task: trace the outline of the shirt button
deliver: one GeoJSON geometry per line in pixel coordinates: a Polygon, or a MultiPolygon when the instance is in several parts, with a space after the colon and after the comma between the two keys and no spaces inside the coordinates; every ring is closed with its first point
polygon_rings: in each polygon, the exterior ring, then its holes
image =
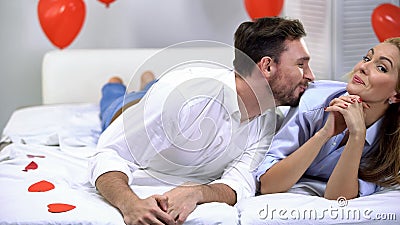
{"type": "Polygon", "coordinates": [[[230,119],[230,115],[226,114],[226,116],[225,114],[223,118],[225,121],[229,121],[230,119]]]}

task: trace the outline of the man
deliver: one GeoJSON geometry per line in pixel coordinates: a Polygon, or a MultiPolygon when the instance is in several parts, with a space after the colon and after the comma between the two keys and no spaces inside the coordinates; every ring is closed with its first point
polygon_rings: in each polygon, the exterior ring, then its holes
{"type": "Polygon", "coordinates": [[[104,132],[99,139],[98,152],[93,158],[90,166],[92,182],[106,199],[121,211],[126,224],[181,224],[185,222],[211,224],[210,217],[206,218],[206,214],[215,210],[226,214],[223,221],[211,214],[220,223],[234,224],[238,222],[236,211],[228,205],[234,205],[237,201],[254,195],[257,187],[252,171],[267,151],[275,129],[274,116],[274,104],[296,106],[301,96],[314,76],[308,64],[310,57],[303,38],[306,34],[300,21],[280,18],[262,18],[252,22],[243,22],[235,32],[235,50],[234,71],[198,67],[172,71],[164,76],[152,87],[141,101],[123,112],[104,132]],[[140,198],[129,186],[142,185],[155,186],[156,184],[141,183],[141,177],[137,174],[143,171],[160,182],[158,185],[171,185],[166,192],[158,190],[155,195],[140,198]]]}

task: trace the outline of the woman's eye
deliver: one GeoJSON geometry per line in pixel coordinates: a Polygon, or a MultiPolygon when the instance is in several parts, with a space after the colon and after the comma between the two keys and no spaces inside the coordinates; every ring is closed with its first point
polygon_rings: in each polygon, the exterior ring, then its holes
{"type": "Polygon", "coordinates": [[[387,71],[387,69],[383,66],[379,65],[381,66],[377,66],[378,70],[384,73],[388,72],[387,71]]]}
{"type": "Polygon", "coordinates": [[[365,63],[366,62],[370,61],[370,58],[367,56],[363,56],[362,59],[365,63]]]}

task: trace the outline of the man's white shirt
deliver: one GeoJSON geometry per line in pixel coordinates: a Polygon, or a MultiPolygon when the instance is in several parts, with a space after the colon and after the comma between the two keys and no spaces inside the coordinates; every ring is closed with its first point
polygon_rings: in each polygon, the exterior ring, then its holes
{"type": "Polygon", "coordinates": [[[275,109],[267,111],[260,116],[246,123],[240,123],[241,116],[238,105],[234,71],[230,70],[200,67],[195,67],[172,71],[163,76],[148,92],[140,102],[124,111],[104,132],[100,137],[97,148],[97,153],[92,157],[90,165],[90,178],[93,185],[100,175],[110,171],[119,171],[124,173],[128,176],[130,185],[140,185],[139,179],[135,179],[135,172],[140,171],[144,172],[153,179],[158,180],[160,184],[173,185],[179,185],[188,181],[202,183],[224,183],[236,191],[237,200],[254,195],[257,187],[255,178],[252,173],[263,157],[268,148],[275,131],[275,109]]]}

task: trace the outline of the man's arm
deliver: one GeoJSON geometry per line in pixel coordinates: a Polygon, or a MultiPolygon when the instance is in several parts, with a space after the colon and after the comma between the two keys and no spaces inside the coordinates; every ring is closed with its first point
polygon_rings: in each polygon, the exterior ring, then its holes
{"type": "Polygon", "coordinates": [[[96,181],[96,186],[103,197],[113,205],[120,210],[124,218],[124,222],[129,225],[130,224],[175,224],[175,223],[171,216],[165,212],[167,208],[167,197],[156,195],[141,200],[131,189],[128,184],[128,178],[123,172],[113,171],[102,174],[96,181]]]}
{"type": "Polygon", "coordinates": [[[204,185],[200,185],[199,189],[201,189],[201,196],[202,196],[198,204],[206,203],[211,202],[221,202],[226,203],[232,206],[235,204],[237,199],[236,192],[231,188],[228,185],[220,183],[213,183],[215,184],[204,185]]]}
{"type": "Polygon", "coordinates": [[[260,136],[253,135],[254,139],[249,140],[249,144],[246,148],[243,153],[227,165],[226,169],[221,178],[209,184],[195,185],[182,185],[164,194],[168,199],[168,211],[177,222],[178,224],[182,224],[190,213],[197,207],[195,205],[212,202],[221,202],[233,206],[238,200],[249,197],[254,196],[257,184],[253,171],[255,166],[259,164],[268,148],[274,132],[276,128],[269,125],[270,118],[268,116],[275,118],[275,113],[264,116],[257,121],[253,121],[248,130],[255,132],[261,129],[260,136]]]}
{"type": "Polygon", "coordinates": [[[221,202],[226,203],[233,206],[236,202],[236,194],[234,190],[227,185],[220,183],[216,183],[214,184],[188,184],[177,187],[169,191],[164,194],[168,199],[168,212],[175,221],[179,224],[183,224],[186,220],[190,213],[192,213],[198,204],[213,202],[221,202]]]}

